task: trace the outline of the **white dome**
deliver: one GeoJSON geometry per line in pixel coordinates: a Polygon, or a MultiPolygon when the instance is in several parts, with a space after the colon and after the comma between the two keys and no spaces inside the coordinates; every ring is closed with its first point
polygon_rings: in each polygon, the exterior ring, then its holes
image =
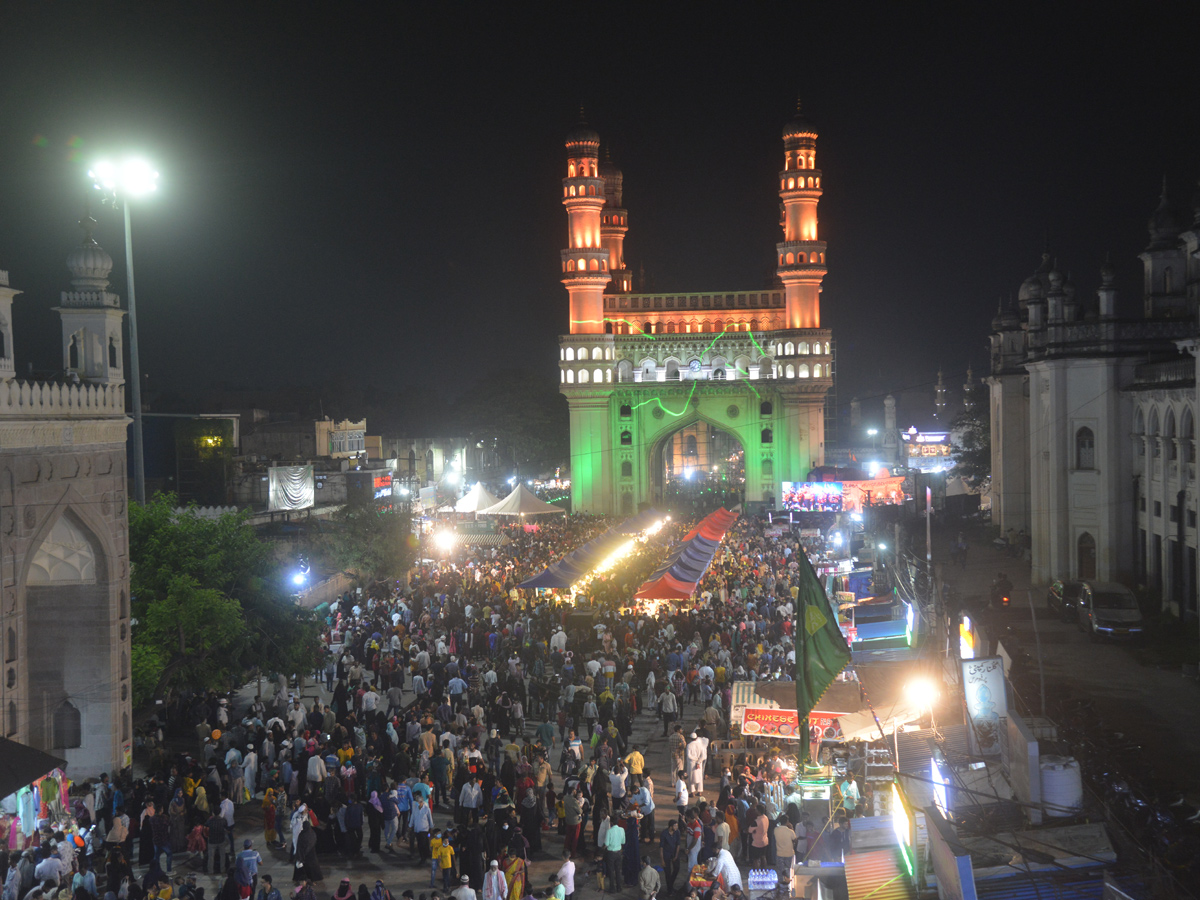
{"type": "Polygon", "coordinates": [[[79,291],[104,291],[108,286],[108,277],[113,267],[113,261],[110,255],[88,234],[81,246],[72,251],[67,260],[67,267],[72,277],[72,285],[79,291]]]}

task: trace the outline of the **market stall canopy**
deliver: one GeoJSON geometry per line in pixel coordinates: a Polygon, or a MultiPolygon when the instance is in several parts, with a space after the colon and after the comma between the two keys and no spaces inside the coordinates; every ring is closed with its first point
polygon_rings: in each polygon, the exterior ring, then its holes
{"type": "Polygon", "coordinates": [[[485,488],[481,482],[477,482],[455,505],[455,511],[462,513],[473,513],[497,504],[497,499],[485,488]]]}
{"type": "Polygon", "coordinates": [[[66,761],[37,749],[10,740],[0,739],[0,797],[6,797],[27,786],[57,768],[62,768],[68,765],[66,761]]]}
{"type": "Polygon", "coordinates": [[[511,516],[557,514],[566,514],[564,508],[542,501],[521,482],[505,499],[489,507],[477,510],[478,515],[506,515],[511,516]]]}
{"type": "Polygon", "coordinates": [[[675,547],[664,562],[640,588],[634,596],[638,599],[686,599],[691,596],[713,559],[717,549],[727,530],[737,518],[739,513],[721,508],[702,519],[675,547]]]}
{"type": "Polygon", "coordinates": [[[612,528],[553,563],[540,573],[518,585],[519,588],[549,588],[566,589],[583,577],[633,536],[646,530],[662,517],[656,510],[651,509],[626,520],[618,526],[612,528]]]}

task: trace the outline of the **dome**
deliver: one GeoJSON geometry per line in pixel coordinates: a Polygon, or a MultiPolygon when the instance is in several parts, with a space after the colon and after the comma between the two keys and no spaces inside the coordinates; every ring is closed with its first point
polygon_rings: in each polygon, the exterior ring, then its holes
{"type": "Polygon", "coordinates": [[[784,139],[795,136],[804,135],[816,136],[816,131],[808,122],[804,117],[801,108],[801,102],[797,99],[796,111],[794,117],[788,123],[783,126],[782,135],[784,139]]]}
{"type": "Polygon", "coordinates": [[[605,158],[600,163],[598,169],[598,173],[606,182],[615,181],[619,181],[623,179],[623,173],[609,157],[606,150],[605,158]]]}
{"type": "Polygon", "coordinates": [[[70,254],[67,261],[67,267],[72,277],[72,284],[78,291],[102,291],[108,288],[108,277],[113,267],[112,257],[87,233],[83,243],[70,254]]]}
{"type": "Polygon", "coordinates": [[[1164,180],[1163,189],[1158,206],[1152,215],[1148,223],[1148,228],[1153,246],[1162,245],[1172,245],[1178,236],[1180,230],[1178,222],[1167,197],[1165,179],[1164,180]]]}
{"type": "Polygon", "coordinates": [[[589,143],[598,145],[600,140],[598,133],[588,125],[584,116],[584,109],[581,107],[578,121],[576,125],[566,137],[566,145],[589,143]]]}
{"type": "Polygon", "coordinates": [[[1038,275],[1033,275],[1026,279],[1022,284],[1018,293],[1018,299],[1022,302],[1027,302],[1032,299],[1040,298],[1043,294],[1043,287],[1041,279],[1038,275]]]}

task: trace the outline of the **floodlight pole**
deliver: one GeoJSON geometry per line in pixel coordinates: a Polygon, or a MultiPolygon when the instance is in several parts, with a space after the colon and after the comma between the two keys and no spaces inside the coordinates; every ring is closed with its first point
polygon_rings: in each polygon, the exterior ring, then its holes
{"type": "Polygon", "coordinates": [[[140,369],[138,347],[133,259],[131,232],[130,199],[126,196],[123,200],[128,297],[128,312],[130,343],[131,395],[133,434],[133,457],[134,499],[140,506],[145,504],[145,482],[140,369]]]}

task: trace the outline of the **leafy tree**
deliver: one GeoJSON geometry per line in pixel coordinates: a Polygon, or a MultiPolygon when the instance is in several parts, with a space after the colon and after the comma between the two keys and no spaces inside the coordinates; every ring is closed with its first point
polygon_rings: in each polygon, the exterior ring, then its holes
{"type": "Polygon", "coordinates": [[[977,405],[974,409],[963,413],[954,423],[954,433],[957,440],[952,452],[955,465],[954,473],[960,475],[971,492],[978,493],[985,489],[991,477],[991,444],[990,423],[987,418],[986,407],[977,405]]]}
{"type": "Polygon", "coordinates": [[[346,504],[331,517],[331,527],[317,536],[313,549],[315,555],[322,555],[334,566],[365,581],[395,580],[403,577],[411,566],[415,556],[410,539],[410,516],[402,512],[380,511],[372,504],[346,504]]]}
{"type": "Polygon", "coordinates": [[[140,706],[176,687],[221,688],[255,668],[292,672],[310,665],[315,658],[316,623],[311,613],[297,608],[283,591],[271,547],[260,540],[247,522],[248,513],[230,513],[213,520],[177,511],[175,494],[158,494],[144,506],[130,505],[131,601],[137,624],[132,633],[132,660],[135,706],[140,706]]]}

